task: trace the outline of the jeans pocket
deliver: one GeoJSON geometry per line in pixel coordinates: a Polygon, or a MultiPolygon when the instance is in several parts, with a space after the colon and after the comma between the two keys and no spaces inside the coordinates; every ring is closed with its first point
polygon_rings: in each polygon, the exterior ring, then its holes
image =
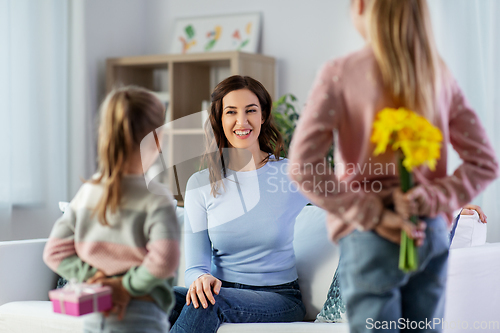
{"type": "Polygon", "coordinates": [[[407,274],[398,269],[399,259],[399,245],[393,243],[381,237],[373,231],[363,232],[355,231],[341,240],[342,269],[340,274],[345,276],[344,280],[351,280],[354,288],[381,294],[386,292],[393,288],[402,284],[407,274]]]}

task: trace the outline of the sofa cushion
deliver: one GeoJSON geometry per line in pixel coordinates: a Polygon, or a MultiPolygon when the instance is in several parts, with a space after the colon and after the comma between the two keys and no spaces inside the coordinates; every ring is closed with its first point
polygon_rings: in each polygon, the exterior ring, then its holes
{"type": "Polygon", "coordinates": [[[0,242],[0,261],[1,265],[0,274],[0,305],[13,301],[32,300],[48,300],[48,290],[53,289],[56,284],[57,275],[50,270],[45,264],[42,259],[42,253],[47,239],[38,239],[36,240],[25,240],[0,242]]]}
{"type": "Polygon", "coordinates": [[[177,269],[177,273],[174,282],[175,285],[184,287],[185,285],[184,279],[185,273],[185,258],[183,230],[184,224],[184,208],[182,207],[177,207],[176,210],[176,214],[178,221],[180,225],[181,234],[179,246],[180,246],[180,256],[179,265],[177,269]]]}
{"type": "Polygon", "coordinates": [[[498,281],[500,274],[500,243],[487,243],[481,246],[455,249],[450,251],[448,266],[445,311],[444,317],[447,325],[444,333],[479,332],[500,332],[499,310],[500,306],[500,289],[498,281]],[[479,329],[474,330],[474,325],[486,325],[479,329]]]}
{"type": "Polygon", "coordinates": [[[52,303],[48,301],[25,301],[21,302],[11,302],[0,307],[0,332],[11,333],[25,333],[29,332],[44,333],[56,333],[79,332],[83,332],[83,321],[86,316],[77,317],[54,313],[52,307],[52,303]]]}
{"type": "Polygon", "coordinates": [[[305,320],[314,320],[321,309],[327,297],[328,290],[337,267],[339,258],[339,247],[334,244],[328,239],[326,227],[325,223],[326,219],[326,212],[320,208],[313,206],[306,206],[298,216],[296,220],[294,236],[294,246],[299,282],[303,299],[306,309],[306,315],[305,320]]]}
{"type": "Polygon", "coordinates": [[[340,287],[338,279],[338,268],[337,268],[328,292],[327,299],[324,304],[322,309],[316,318],[316,322],[323,322],[327,323],[340,322],[347,322],[346,307],[341,296],[340,291],[340,287]]]}
{"type": "MultiPolygon", "coordinates": [[[[0,332],[17,333],[35,332],[38,333],[56,333],[79,332],[83,332],[83,322],[86,316],[76,317],[63,315],[52,312],[52,306],[50,302],[28,302],[13,302],[0,307],[0,332]]],[[[349,331],[347,324],[324,324],[301,322],[293,323],[266,323],[244,324],[224,324],[219,328],[218,333],[252,333],[256,332],[267,333],[301,333],[305,332],[326,333],[348,333],[349,331]]]]}
{"type": "Polygon", "coordinates": [[[253,333],[257,332],[262,333],[303,333],[307,332],[316,333],[349,333],[349,328],[347,323],[322,323],[300,322],[295,322],[291,323],[262,323],[240,324],[222,324],[216,333],[253,333]]]}

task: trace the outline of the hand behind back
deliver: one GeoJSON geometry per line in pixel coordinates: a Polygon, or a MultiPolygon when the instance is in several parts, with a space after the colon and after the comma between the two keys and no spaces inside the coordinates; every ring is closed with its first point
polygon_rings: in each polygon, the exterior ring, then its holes
{"type": "Polygon", "coordinates": [[[86,282],[90,284],[95,283],[99,283],[105,286],[111,287],[112,291],[112,309],[103,313],[107,317],[111,314],[118,314],[118,320],[122,320],[125,314],[128,305],[131,299],[129,292],[125,289],[122,283],[122,277],[116,277],[108,278],[102,271],[98,271],[95,275],[86,281],[86,282]]]}

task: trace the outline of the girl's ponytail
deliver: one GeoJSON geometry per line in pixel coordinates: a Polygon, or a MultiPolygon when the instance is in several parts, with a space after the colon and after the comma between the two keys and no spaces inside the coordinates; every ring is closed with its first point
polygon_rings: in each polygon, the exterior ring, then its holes
{"type": "Polygon", "coordinates": [[[116,212],[121,200],[121,182],[128,163],[132,154],[139,146],[141,141],[146,135],[164,124],[165,116],[165,109],[161,102],[149,92],[144,89],[136,87],[126,87],[112,91],[101,106],[101,114],[98,144],[99,169],[100,175],[91,182],[95,183],[101,183],[103,187],[103,193],[94,210],[100,223],[108,226],[106,215],[108,208],[112,213],[116,212]]]}
{"type": "Polygon", "coordinates": [[[415,111],[425,117],[432,122],[435,122],[435,106],[434,99],[437,86],[437,79],[439,64],[439,60],[433,37],[429,11],[426,0],[371,0],[369,29],[371,44],[381,71],[384,82],[397,104],[415,111]]]}

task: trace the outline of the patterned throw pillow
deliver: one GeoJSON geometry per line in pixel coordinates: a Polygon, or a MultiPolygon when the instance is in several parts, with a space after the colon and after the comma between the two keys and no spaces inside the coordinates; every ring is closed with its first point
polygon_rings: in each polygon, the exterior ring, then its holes
{"type": "Polygon", "coordinates": [[[61,277],[58,278],[60,279],[58,279],[56,288],[58,289],[64,287],[68,282],[67,280],[61,277]]]}
{"type": "Polygon", "coordinates": [[[330,287],[327,295],[327,299],[324,304],[323,308],[317,316],[315,322],[322,323],[343,323],[347,322],[346,312],[346,308],[344,303],[341,297],[339,284],[338,281],[338,266],[335,273],[330,287]]]}

